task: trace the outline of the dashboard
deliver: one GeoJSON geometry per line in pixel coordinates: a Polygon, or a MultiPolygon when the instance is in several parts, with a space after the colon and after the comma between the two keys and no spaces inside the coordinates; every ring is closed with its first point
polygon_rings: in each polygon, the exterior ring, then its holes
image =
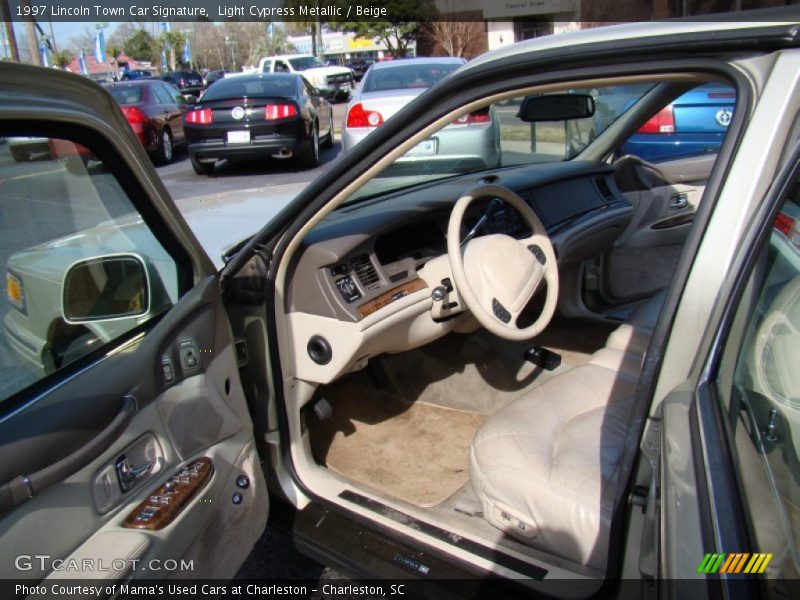
{"type": "MultiPolygon", "coordinates": [[[[560,270],[598,255],[609,248],[631,220],[633,209],[615,186],[612,167],[606,164],[587,161],[528,166],[498,171],[488,176],[468,176],[413,188],[350,207],[344,206],[330,215],[308,235],[292,272],[287,309],[357,322],[374,311],[375,301],[382,307],[410,292],[403,285],[417,280],[421,271],[430,260],[446,254],[446,232],[452,206],[461,195],[474,186],[491,183],[505,186],[517,192],[533,209],[546,227],[556,250],[560,270]]],[[[528,226],[511,206],[503,204],[490,212],[478,235],[501,233],[520,239],[531,234],[528,226]]],[[[466,215],[462,235],[476,223],[492,198],[473,203],[466,215]]],[[[426,282],[429,286],[442,282],[426,282]]]]}
{"type": "MultiPolygon", "coordinates": [[[[516,192],[534,210],[547,229],[562,273],[608,251],[632,220],[633,208],[614,183],[614,168],[604,162],[572,162],[524,166],[466,175],[396,191],[334,210],[309,233],[292,257],[287,273],[283,306],[294,378],[314,383],[328,383],[348,372],[363,368],[371,357],[419,347],[453,331],[472,332],[478,325],[455,288],[447,250],[447,232],[451,211],[458,198],[476,186],[490,184],[505,186],[516,192]]],[[[489,216],[476,235],[500,233],[521,239],[532,233],[517,211],[506,204],[485,210],[492,197],[474,202],[465,213],[464,230],[470,229],[484,213],[489,216]]]]}

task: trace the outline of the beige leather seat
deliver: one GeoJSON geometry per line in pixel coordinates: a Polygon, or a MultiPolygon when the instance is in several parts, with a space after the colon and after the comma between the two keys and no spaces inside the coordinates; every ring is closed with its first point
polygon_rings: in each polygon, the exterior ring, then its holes
{"type": "Polygon", "coordinates": [[[600,569],[605,567],[612,506],[619,482],[621,457],[642,362],[664,298],[663,292],[650,300],[609,336],[606,347],[595,353],[588,363],[552,378],[489,418],[475,435],[471,447],[471,482],[483,506],[484,516],[490,523],[533,546],[576,562],[600,569]]]}

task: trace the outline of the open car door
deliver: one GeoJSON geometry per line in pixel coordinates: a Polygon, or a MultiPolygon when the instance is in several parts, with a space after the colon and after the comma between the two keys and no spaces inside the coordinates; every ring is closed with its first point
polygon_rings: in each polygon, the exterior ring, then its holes
{"type": "Polygon", "coordinates": [[[85,78],[8,63],[0,68],[0,128],[8,143],[0,145],[0,253],[7,288],[0,306],[0,456],[0,577],[7,579],[79,578],[112,581],[124,578],[226,578],[234,575],[265,527],[268,510],[266,486],[253,439],[253,428],[240,378],[233,336],[223,304],[216,270],[170,200],[142,148],[111,97],[85,78]]]}

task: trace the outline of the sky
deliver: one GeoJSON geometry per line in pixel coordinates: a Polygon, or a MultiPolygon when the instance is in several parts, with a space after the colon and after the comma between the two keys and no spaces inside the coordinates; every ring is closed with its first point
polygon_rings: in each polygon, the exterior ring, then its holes
{"type": "MultiPolygon", "coordinates": [[[[52,25],[57,47],[61,50],[69,45],[70,39],[78,36],[83,33],[86,29],[94,30],[96,22],[53,22],[52,25]]],[[[14,30],[19,42],[25,34],[26,29],[24,23],[14,23],[14,30]]],[[[106,40],[119,23],[108,23],[108,27],[105,31],[106,40]]],[[[50,35],[50,23],[45,21],[38,22],[46,34],[50,35]]]]}

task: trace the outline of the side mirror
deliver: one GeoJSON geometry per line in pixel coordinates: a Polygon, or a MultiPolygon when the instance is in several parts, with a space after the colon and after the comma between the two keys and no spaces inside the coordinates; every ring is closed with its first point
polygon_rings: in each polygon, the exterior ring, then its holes
{"type": "Polygon", "coordinates": [[[151,290],[148,272],[144,262],[140,257],[132,254],[116,254],[80,260],[71,265],[64,276],[62,291],[62,313],[66,322],[72,324],[132,317],[146,314],[150,308],[151,290]]]}
{"type": "Polygon", "coordinates": [[[568,120],[588,118],[593,116],[595,112],[595,103],[593,97],[587,94],[548,94],[537,96],[528,96],[523,99],[516,117],[525,122],[564,121],[568,120]]]}

